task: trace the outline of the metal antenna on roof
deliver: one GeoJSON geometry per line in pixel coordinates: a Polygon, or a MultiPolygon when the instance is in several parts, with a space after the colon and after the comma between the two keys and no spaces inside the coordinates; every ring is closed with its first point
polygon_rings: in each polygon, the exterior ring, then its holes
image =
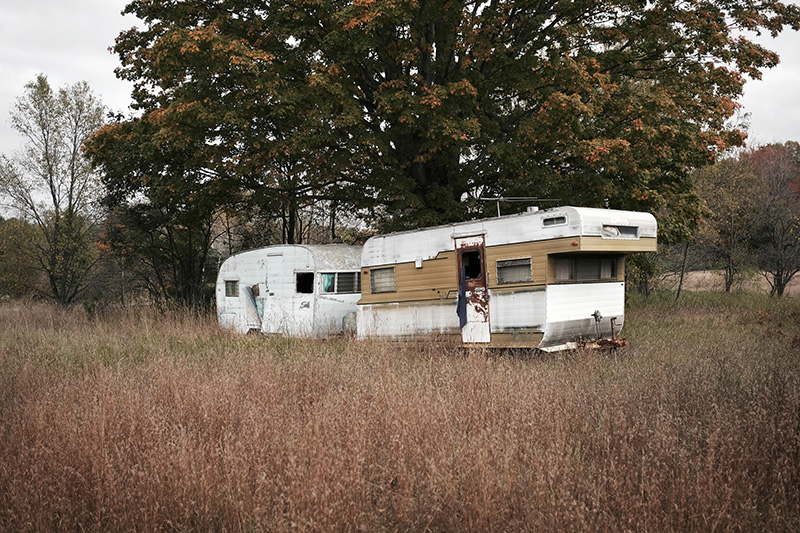
{"type": "Polygon", "coordinates": [[[497,217],[501,216],[500,209],[500,201],[513,202],[529,202],[533,201],[542,202],[559,202],[561,199],[546,199],[535,197],[479,197],[478,200],[483,201],[497,201],[497,217]]]}

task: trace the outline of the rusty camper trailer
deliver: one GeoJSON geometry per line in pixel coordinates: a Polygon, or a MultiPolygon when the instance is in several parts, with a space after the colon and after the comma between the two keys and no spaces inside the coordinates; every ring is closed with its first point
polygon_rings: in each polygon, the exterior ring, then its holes
{"type": "Polygon", "coordinates": [[[625,289],[624,255],[656,250],[657,223],[649,213],[577,207],[561,207],[542,211],[532,209],[525,213],[372,237],[364,244],[361,262],[362,293],[357,316],[359,338],[382,336],[397,338],[428,334],[459,334],[465,343],[496,347],[539,348],[547,351],[570,348],[581,340],[614,337],[623,326],[625,289]]]}
{"type": "Polygon", "coordinates": [[[221,266],[216,283],[216,298],[218,318],[221,327],[244,333],[255,331],[267,334],[283,334],[293,336],[323,337],[341,332],[349,323],[352,330],[360,288],[359,270],[362,246],[332,245],[277,245],[238,253],[225,260],[221,266]]]}

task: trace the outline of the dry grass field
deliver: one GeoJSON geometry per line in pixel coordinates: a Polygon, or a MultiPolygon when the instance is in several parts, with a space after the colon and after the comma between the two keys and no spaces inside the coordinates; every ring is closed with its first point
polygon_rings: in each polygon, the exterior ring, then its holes
{"type": "Polygon", "coordinates": [[[0,307],[0,530],[7,531],[670,531],[798,531],[800,520],[800,301],[739,294],[732,295],[688,294],[678,304],[657,295],[631,304],[623,333],[631,345],[617,353],[573,352],[552,356],[456,349],[423,341],[401,345],[340,339],[325,342],[244,336],[218,331],[213,317],[147,312],[110,313],[90,322],[81,311],[67,312],[41,305],[0,307]]]}

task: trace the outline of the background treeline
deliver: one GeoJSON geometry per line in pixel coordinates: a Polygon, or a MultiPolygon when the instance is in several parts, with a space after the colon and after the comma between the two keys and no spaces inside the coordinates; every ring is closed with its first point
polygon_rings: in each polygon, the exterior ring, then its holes
{"type": "MultiPolygon", "coordinates": [[[[765,279],[772,295],[781,296],[800,270],[800,143],[790,142],[742,150],[725,156],[718,163],[693,172],[691,177],[703,201],[703,217],[694,233],[682,242],[663,245],[658,253],[630,257],[628,263],[629,289],[648,294],[655,289],[668,287],[679,296],[686,273],[704,269],[721,273],[724,289],[729,292],[752,278],[765,279]]],[[[112,211],[84,237],[82,252],[93,267],[72,289],[76,297],[63,303],[86,302],[89,306],[140,301],[196,303],[206,305],[212,297],[219,264],[234,252],[287,241],[285,219],[281,213],[266,214],[250,211],[220,210],[206,226],[176,225],[160,212],[141,208],[123,213],[112,211]]],[[[43,232],[36,224],[20,217],[0,218],[0,285],[3,298],[54,298],[55,292],[45,267],[37,263],[37,252],[41,253],[43,232]]],[[[335,204],[321,202],[307,206],[295,214],[294,243],[361,242],[371,234],[363,220],[335,212],[335,204]]],[[[504,210],[512,207],[508,204],[501,204],[504,210]]]]}
{"type": "MultiPolygon", "coordinates": [[[[54,90],[43,75],[27,85],[12,113],[12,124],[23,137],[22,150],[2,157],[0,192],[12,208],[3,221],[2,296],[45,296],[61,303],[146,300],[202,307],[210,301],[216,271],[223,258],[238,250],[275,243],[361,242],[369,233],[466,220],[495,214],[495,205],[479,198],[502,196],[538,196],[564,204],[650,211],[659,217],[661,242],[686,264],[726,268],[732,279],[750,264],[767,273],[778,295],[797,269],[797,144],[791,143],[742,151],[747,129],[735,115],[745,81],[778,64],[778,56],[742,34],[800,29],[800,7],[773,0],[683,3],[616,0],[516,2],[276,1],[264,5],[228,0],[211,3],[132,0],[125,9],[143,23],[120,35],[113,48],[120,61],[118,76],[134,84],[130,115],[109,115],[84,82],[54,90]]],[[[646,292],[657,275],[658,261],[638,258],[636,284],[646,292]]]]}
{"type": "Polygon", "coordinates": [[[766,281],[771,295],[781,296],[800,270],[800,144],[793,141],[782,144],[771,144],[739,151],[725,156],[715,164],[692,172],[694,184],[704,203],[705,213],[696,231],[683,242],[664,246],[658,254],[630,258],[634,266],[632,273],[635,288],[646,294],[655,287],[666,286],[673,288],[679,298],[685,276],[689,271],[710,270],[721,272],[724,290],[729,292],[755,277],[766,281]]]}

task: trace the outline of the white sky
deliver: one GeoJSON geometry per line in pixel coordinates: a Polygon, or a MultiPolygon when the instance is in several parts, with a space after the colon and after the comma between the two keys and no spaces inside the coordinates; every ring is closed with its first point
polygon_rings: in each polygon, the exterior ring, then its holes
{"type": "MultiPolygon", "coordinates": [[[[43,72],[55,89],[85,79],[110,110],[126,112],[130,99],[130,85],[116,79],[114,72],[119,60],[107,50],[120,32],[135,25],[136,18],[120,16],[128,0],[6,0],[0,8],[0,153],[9,154],[19,147],[21,138],[9,125],[9,113],[16,98],[22,95],[25,84],[43,72]]],[[[742,102],[745,112],[750,113],[750,140],[760,144],[800,139],[800,33],[785,32],[777,39],[762,39],[763,43],[780,54],[782,63],[776,68],[765,72],[762,81],[749,81],[742,102]]]]}

